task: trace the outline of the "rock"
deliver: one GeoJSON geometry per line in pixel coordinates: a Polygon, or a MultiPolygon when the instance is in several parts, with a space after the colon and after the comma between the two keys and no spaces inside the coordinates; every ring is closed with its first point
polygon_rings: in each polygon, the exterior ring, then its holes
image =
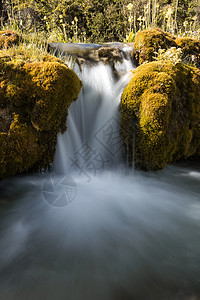
{"type": "Polygon", "coordinates": [[[40,170],[47,167],[52,162],[54,155],[58,132],[64,132],[66,129],[66,123],[67,111],[70,104],[78,98],[82,83],[74,72],[58,59],[48,55],[41,61],[31,63],[17,57],[8,57],[1,55],[0,60],[0,158],[0,179],[11,175],[30,170],[40,170]]]}
{"type": "Polygon", "coordinates": [[[167,32],[165,32],[159,28],[151,28],[151,29],[140,31],[136,34],[134,48],[132,52],[132,56],[136,66],[140,65],[145,62],[149,62],[154,61],[156,56],[156,52],[160,49],[164,49],[166,50],[172,47],[181,48],[182,52],[182,62],[192,64],[198,68],[200,65],[200,44],[199,40],[185,37],[178,37],[174,36],[167,32]]]}
{"type": "Polygon", "coordinates": [[[48,43],[48,49],[49,53],[54,53],[57,57],[62,56],[66,56],[70,57],[73,62],[78,64],[81,70],[83,64],[92,65],[102,62],[111,66],[113,73],[117,79],[120,75],[116,68],[116,63],[123,61],[123,58],[130,59],[130,54],[133,48],[133,44],[111,43],[99,45],[95,44],[87,44],[65,43],[48,43]]]}
{"type": "Polygon", "coordinates": [[[14,32],[10,30],[3,30],[5,31],[0,31],[0,49],[7,48],[11,46],[16,45],[19,43],[19,38],[18,34],[17,34],[14,32]]]}
{"type": "Polygon", "coordinates": [[[63,56],[68,55],[72,57],[74,59],[79,61],[79,59],[82,59],[90,61],[96,61],[97,58],[95,49],[96,50],[101,46],[97,45],[93,45],[85,44],[81,45],[74,43],[57,43],[51,42],[49,43],[48,44],[48,52],[57,56],[63,56]]]}
{"type": "Polygon", "coordinates": [[[183,61],[195,64],[195,66],[199,68],[200,66],[200,40],[184,37],[181,38],[176,38],[176,42],[177,46],[178,47],[182,49],[183,57],[183,61]]]}
{"type": "Polygon", "coordinates": [[[105,58],[108,63],[112,62],[113,63],[115,61],[122,61],[122,55],[120,49],[112,47],[104,47],[106,46],[99,48],[97,52],[98,52],[99,61],[101,58],[105,58]]]}
{"type": "Polygon", "coordinates": [[[156,170],[164,168],[167,164],[193,156],[200,157],[200,70],[196,68],[180,63],[174,64],[169,61],[157,61],[141,65],[135,70],[129,83],[122,94],[121,103],[121,135],[127,150],[130,155],[130,161],[132,158],[132,153],[134,152],[136,167],[146,170],[156,170]],[[135,149],[133,149],[133,123],[136,119],[135,138],[135,149]]]}
{"type": "Polygon", "coordinates": [[[132,54],[134,61],[137,66],[145,62],[146,61],[150,62],[154,60],[155,54],[155,52],[157,52],[159,48],[163,49],[167,49],[171,47],[176,47],[176,38],[172,35],[170,33],[166,32],[159,28],[153,28],[146,30],[137,32],[135,39],[134,48],[132,54]]]}
{"type": "Polygon", "coordinates": [[[91,63],[92,64],[100,62],[98,61],[103,61],[103,62],[108,64],[112,64],[116,61],[122,61],[122,59],[124,55],[124,48],[128,48],[128,44],[114,43],[104,44],[100,45],[94,44],[82,44],[68,43],[70,44],[64,43],[49,43],[48,46],[48,51],[57,55],[55,56],[64,55],[68,55],[72,56],[79,65],[81,65],[83,61],[89,64],[91,63]]]}

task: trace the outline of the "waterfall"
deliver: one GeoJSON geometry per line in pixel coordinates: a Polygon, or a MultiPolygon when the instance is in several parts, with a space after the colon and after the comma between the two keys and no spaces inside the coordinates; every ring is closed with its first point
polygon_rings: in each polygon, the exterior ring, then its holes
{"type": "Polygon", "coordinates": [[[101,61],[92,66],[85,63],[80,67],[75,63],[74,70],[83,82],[83,87],[78,100],[70,106],[67,122],[67,133],[58,135],[58,140],[54,164],[53,168],[56,173],[67,173],[75,170],[84,176],[88,177],[90,173],[95,174],[102,171],[102,170],[116,168],[124,164],[124,153],[123,144],[120,135],[120,99],[123,89],[127,84],[131,77],[131,71],[134,67],[130,59],[123,58],[122,62],[116,62],[114,67],[115,73],[110,65],[106,64],[101,61]]]}
{"type": "MultiPolygon", "coordinates": [[[[17,176],[0,182],[0,204],[7,201],[10,203],[1,214],[0,224],[0,300],[34,300],[38,299],[59,300],[182,300],[199,299],[200,291],[199,281],[200,277],[200,167],[197,163],[167,166],[164,170],[153,172],[133,171],[127,167],[119,132],[120,114],[119,107],[122,90],[129,80],[129,72],[133,67],[125,52],[124,59],[113,64],[104,64],[103,61],[75,64],[74,69],[83,82],[83,87],[79,99],[70,106],[67,122],[68,129],[65,134],[59,135],[55,158],[52,168],[53,172],[40,174],[17,176]]],[[[84,48],[88,57],[91,52],[84,48]]],[[[74,51],[72,44],[69,51],[74,51]]]]}

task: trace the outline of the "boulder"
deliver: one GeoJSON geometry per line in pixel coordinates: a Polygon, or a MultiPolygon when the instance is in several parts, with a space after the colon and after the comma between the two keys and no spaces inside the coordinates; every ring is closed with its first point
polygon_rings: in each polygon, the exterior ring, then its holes
{"type": "Polygon", "coordinates": [[[199,68],[200,66],[200,42],[199,40],[187,37],[179,37],[181,38],[176,38],[176,41],[177,47],[181,48],[182,52],[183,61],[185,60],[186,63],[194,64],[195,66],[199,68]]]}
{"type": "Polygon", "coordinates": [[[165,32],[159,28],[151,28],[151,29],[140,31],[136,34],[134,48],[132,52],[132,56],[136,66],[140,65],[145,62],[150,62],[156,60],[156,54],[160,48],[166,50],[172,47],[179,48],[182,50],[182,55],[181,57],[183,62],[188,64],[192,64],[198,68],[200,65],[200,44],[199,40],[187,37],[178,37],[174,36],[167,32],[165,32]]]}
{"type": "Polygon", "coordinates": [[[176,47],[176,38],[168,32],[164,32],[162,29],[158,28],[153,28],[146,30],[142,31],[138,31],[135,38],[134,49],[132,53],[133,58],[136,65],[139,65],[145,62],[149,62],[153,61],[155,56],[155,52],[157,52],[159,48],[162,49],[168,49],[171,47],[176,47]]]}
{"type": "Polygon", "coordinates": [[[180,63],[174,64],[170,61],[154,61],[140,66],[135,70],[129,83],[122,94],[121,103],[121,135],[125,145],[130,161],[132,161],[133,152],[136,167],[146,170],[156,170],[164,168],[167,164],[191,157],[200,157],[200,70],[196,68],[180,63]],[[135,136],[135,147],[134,144],[134,134],[135,136]],[[135,126],[135,134],[133,131],[135,126]]]}
{"type": "Polygon", "coordinates": [[[48,55],[38,62],[30,62],[21,58],[13,56],[7,56],[0,52],[0,150],[0,178],[31,170],[40,170],[48,167],[53,160],[57,138],[57,133],[66,131],[66,122],[67,112],[70,104],[78,98],[82,83],[72,69],[70,69],[60,60],[52,56],[48,55]]]}

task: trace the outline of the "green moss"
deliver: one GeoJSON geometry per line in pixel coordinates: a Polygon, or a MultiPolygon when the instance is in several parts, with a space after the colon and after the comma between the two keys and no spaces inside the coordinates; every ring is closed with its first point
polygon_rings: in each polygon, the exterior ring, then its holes
{"type": "Polygon", "coordinates": [[[67,67],[63,62],[49,55],[40,62],[28,62],[22,58],[15,56],[11,58],[5,57],[0,53],[0,89],[0,155],[1,159],[0,164],[0,178],[20,172],[32,169],[37,170],[47,167],[52,160],[54,155],[58,132],[64,132],[66,129],[66,120],[68,108],[72,102],[76,100],[82,86],[82,83],[74,72],[67,67]],[[3,120],[1,123],[1,115],[3,120]]]}
{"type": "Polygon", "coordinates": [[[159,28],[153,28],[146,30],[137,32],[135,39],[134,48],[132,55],[137,63],[137,64],[141,64],[146,61],[152,61],[155,54],[154,52],[157,52],[159,48],[163,49],[167,49],[171,47],[176,46],[175,37],[173,36],[169,33],[165,32],[159,28]]]}
{"type": "Polygon", "coordinates": [[[139,65],[145,62],[149,62],[154,61],[156,56],[155,52],[158,52],[159,49],[168,49],[172,47],[181,48],[182,52],[182,62],[192,64],[198,68],[200,65],[200,42],[195,39],[184,37],[186,38],[178,38],[158,28],[153,28],[143,31],[139,31],[136,35],[134,46],[134,49],[132,53],[133,58],[138,66],[139,65]]]}
{"type": "Polygon", "coordinates": [[[130,158],[132,157],[131,153],[135,152],[135,162],[137,167],[147,170],[154,170],[163,168],[169,163],[195,155],[199,154],[200,140],[200,71],[196,68],[179,63],[175,65],[168,61],[159,61],[145,64],[137,68],[133,73],[133,75],[128,85],[124,90],[121,101],[121,134],[130,158]],[[135,117],[136,121],[136,134],[135,149],[133,149],[133,135],[132,124],[135,117]]]}

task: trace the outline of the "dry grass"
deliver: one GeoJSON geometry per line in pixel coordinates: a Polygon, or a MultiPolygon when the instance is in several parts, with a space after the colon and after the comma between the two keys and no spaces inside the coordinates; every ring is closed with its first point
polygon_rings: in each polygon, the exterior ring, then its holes
{"type": "MultiPolygon", "coordinates": [[[[5,47],[1,50],[0,51],[0,58],[4,58],[6,57],[10,59],[10,60],[15,59],[20,59],[24,60],[28,62],[37,62],[43,60],[44,57],[48,54],[47,51],[47,47],[48,43],[47,39],[45,35],[41,33],[40,34],[36,33],[27,34],[18,32],[17,33],[19,36],[19,44],[17,45],[13,45],[10,47],[5,47]]],[[[6,29],[9,30],[11,29],[6,29]]]]}
{"type": "Polygon", "coordinates": [[[6,49],[1,50],[0,53],[0,58],[7,57],[11,60],[14,58],[16,59],[20,59],[24,60],[28,62],[38,62],[44,59],[44,58],[47,54],[47,50],[43,48],[38,48],[37,45],[31,44],[28,45],[24,43],[25,44],[21,43],[23,44],[6,49]]]}

